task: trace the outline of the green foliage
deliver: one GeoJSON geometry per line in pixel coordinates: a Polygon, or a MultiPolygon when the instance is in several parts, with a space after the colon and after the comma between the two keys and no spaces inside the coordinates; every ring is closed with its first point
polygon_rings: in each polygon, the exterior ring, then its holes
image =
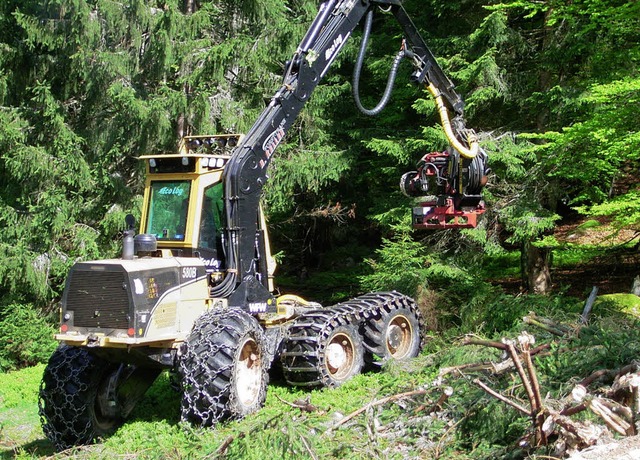
{"type": "MultiPolygon", "coordinates": [[[[361,278],[363,289],[373,291],[395,289],[409,295],[415,295],[418,287],[426,282],[429,271],[429,263],[425,246],[413,240],[408,233],[402,233],[394,240],[384,240],[381,249],[377,250],[378,259],[372,259],[368,261],[373,271],[372,273],[361,278]]],[[[437,276],[448,276],[444,273],[439,273],[437,268],[430,271],[437,276]]]]}
{"type": "Polygon", "coordinates": [[[633,78],[592,86],[579,98],[587,113],[584,120],[575,123],[559,132],[547,133],[537,137],[544,142],[539,150],[543,157],[543,162],[551,177],[557,177],[563,182],[566,192],[572,196],[573,202],[578,204],[600,202],[607,198],[612,181],[619,175],[625,164],[635,164],[640,158],[638,154],[640,135],[632,120],[639,115],[638,108],[638,94],[640,94],[640,80],[633,78]]]}
{"type": "Polygon", "coordinates": [[[37,405],[39,387],[45,365],[41,364],[19,370],[21,371],[0,372],[0,397],[1,407],[9,409],[15,408],[25,404],[29,404],[33,406],[37,405]]]}
{"type": "Polygon", "coordinates": [[[581,330],[579,335],[571,340],[565,347],[554,345],[549,356],[535,361],[543,379],[543,385],[549,388],[567,393],[572,389],[565,383],[576,376],[589,376],[596,369],[614,369],[619,368],[632,361],[638,352],[638,344],[637,319],[623,319],[605,315],[598,321],[594,321],[592,325],[581,330]]]}
{"type": "Polygon", "coordinates": [[[32,366],[38,363],[46,362],[57,346],[57,342],[53,339],[54,329],[50,324],[49,318],[43,317],[31,304],[19,304],[15,303],[0,307],[0,372],[5,372],[13,369],[32,366]]]}
{"type": "Polygon", "coordinates": [[[640,228],[640,192],[635,190],[625,194],[614,198],[605,202],[588,207],[583,207],[577,208],[588,215],[601,216],[610,216],[614,218],[613,223],[617,229],[627,228],[636,229],[640,228]]]}
{"type": "MultiPolygon", "coordinates": [[[[302,36],[312,10],[308,1],[286,7],[282,2],[198,2],[194,11],[183,11],[183,5],[175,1],[130,2],[62,0],[48,2],[8,0],[0,8],[0,49],[0,147],[3,153],[0,163],[0,224],[7,229],[0,238],[0,253],[5,261],[0,270],[0,296],[9,295],[45,303],[58,298],[69,266],[75,261],[113,256],[124,223],[115,221],[130,212],[139,215],[142,169],[136,157],[144,153],[174,149],[179,134],[247,129],[262,107],[264,94],[272,92],[278,83],[279,62],[292,52],[297,38],[302,36]]],[[[337,163],[333,157],[326,164],[337,163]]]]}
{"type": "MultiPolygon", "coordinates": [[[[487,395],[481,395],[477,393],[477,400],[469,409],[468,417],[463,422],[457,435],[467,449],[477,451],[481,458],[497,458],[501,450],[506,446],[514,445],[531,424],[528,419],[507,406],[503,403],[491,398],[487,395]]],[[[498,458],[504,458],[501,454],[498,458]]]]}

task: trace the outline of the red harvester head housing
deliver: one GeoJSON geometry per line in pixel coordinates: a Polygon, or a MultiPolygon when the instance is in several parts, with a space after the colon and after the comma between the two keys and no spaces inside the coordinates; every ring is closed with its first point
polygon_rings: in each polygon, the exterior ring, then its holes
{"type": "Polygon", "coordinates": [[[486,164],[487,156],[482,150],[473,158],[463,158],[454,149],[443,152],[432,152],[423,156],[417,164],[417,171],[411,171],[404,174],[401,179],[400,188],[406,196],[423,198],[419,205],[413,208],[412,217],[413,228],[422,229],[474,228],[477,224],[477,217],[485,211],[484,203],[482,199],[481,190],[487,182],[487,175],[489,171],[486,164]]]}

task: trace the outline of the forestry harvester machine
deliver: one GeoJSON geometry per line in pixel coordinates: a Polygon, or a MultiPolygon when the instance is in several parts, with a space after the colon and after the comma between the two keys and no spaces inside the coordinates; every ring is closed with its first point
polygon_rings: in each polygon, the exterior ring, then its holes
{"type": "Polygon", "coordinates": [[[321,3],[318,14],[286,68],[282,85],[246,135],[186,136],[177,153],[142,155],[147,170],[140,233],[135,236],[133,216],[128,216],[121,258],[76,263],[70,270],[61,302],[61,323],[56,338],[61,344],[48,361],[40,388],[39,410],[44,432],[58,449],[88,443],[117,429],[162,370],[173,371],[181,390],[181,419],[207,427],[223,419],[239,418],[258,410],[265,401],[269,368],[277,362],[287,382],[294,385],[335,387],[359,373],[367,362],[374,366],[391,359],[402,360],[417,356],[420,348],[420,313],[413,299],[396,291],[371,293],[328,307],[291,295],[277,295],[271,278],[275,267],[260,202],[268,166],[278,145],[358,24],[364,21],[364,33],[353,82],[357,104],[366,114],[377,114],[387,102],[399,63],[404,57],[413,63],[413,81],[426,85],[435,99],[451,146],[447,151],[424,155],[416,170],[402,176],[401,189],[410,196],[430,196],[414,209],[414,227],[432,229],[475,226],[477,215],[484,211],[479,193],[486,179],[486,156],[479,148],[473,131],[464,129],[462,118],[463,103],[415,28],[400,0],[331,0],[321,3]],[[380,104],[369,110],[361,106],[357,92],[360,71],[373,16],[378,9],[395,18],[403,30],[404,43],[392,66],[390,78],[380,104]],[[456,114],[451,122],[449,109],[456,114]]]}

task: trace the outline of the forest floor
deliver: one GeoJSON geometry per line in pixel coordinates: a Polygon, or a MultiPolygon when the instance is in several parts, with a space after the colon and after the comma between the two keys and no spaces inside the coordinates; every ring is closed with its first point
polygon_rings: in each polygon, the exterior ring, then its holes
{"type": "MultiPolygon", "coordinates": [[[[559,251],[572,246],[589,246],[601,248],[598,254],[587,261],[566,266],[555,266],[552,259],[551,276],[554,290],[561,290],[567,295],[579,298],[587,298],[593,286],[598,287],[598,295],[630,292],[636,277],[640,276],[640,234],[631,230],[616,231],[607,218],[588,219],[582,216],[575,216],[560,223],[552,234],[561,247],[553,251],[559,251]],[[635,241],[636,245],[630,246],[635,241]]],[[[517,293],[520,288],[521,282],[519,277],[507,277],[496,282],[508,293],[517,293]]]]}
{"type": "MultiPolygon", "coordinates": [[[[486,401],[475,387],[462,378],[442,380],[438,365],[465,365],[467,359],[462,353],[468,353],[470,361],[495,358],[476,349],[469,351],[454,340],[453,346],[438,353],[421,355],[410,369],[388,367],[382,372],[366,372],[338,389],[310,391],[275,383],[269,387],[266,406],[260,411],[242,420],[226,423],[212,430],[186,428],[179,423],[179,397],[171,388],[169,376],[161,376],[129,420],[111,437],[95,445],[74,449],[56,454],[42,432],[38,415],[37,396],[43,365],[0,376],[0,459],[24,459],[181,458],[277,459],[288,458],[414,458],[472,459],[517,458],[510,456],[496,456],[499,450],[490,450],[484,458],[480,447],[477,453],[462,451],[467,444],[455,440],[454,429],[473,422],[455,420],[454,414],[472,417],[477,408],[474,401],[486,401]],[[445,383],[456,388],[447,410],[424,415],[424,407],[434,407],[445,383]],[[407,392],[421,393],[398,402],[375,405],[407,392]],[[338,428],[346,414],[359,414],[352,422],[338,428]],[[303,411],[300,402],[313,403],[313,411],[303,411]]],[[[598,286],[600,295],[630,292],[635,278],[640,274],[640,252],[637,247],[621,244],[633,239],[634,234],[614,234],[606,221],[589,224],[584,219],[562,224],[555,235],[557,241],[571,250],[571,243],[596,247],[588,258],[576,263],[552,264],[552,278],[556,292],[586,300],[593,286],[598,286]]],[[[640,458],[640,435],[619,439],[602,438],[598,445],[574,454],[568,460],[628,460],[640,458]]],[[[558,356],[539,363],[540,376],[554,366],[569,366],[579,359],[558,356]]],[[[500,429],[500,419],[517,423],[516,417],[490,418],[504,413],[497,402],[486,417],[500,429]]],[[[495,281],[508,292],[518,294],[520,280],[515,277],[495,281]]],[[[544,379],[547,387],[556,380],[564,380],[561,370],[558,377],[544,379]]],[[[562,458],[534,453],[529,459],[562,458]]],[[[637,336],[632,334],[633,342],[625,342],[632,349],[636,350],[637,336]]],[[[581,358],[598,355],[604,347],[600,347],[597,352],[587,353],[581,358]]],[[[493,376],[487,383],[495,386],[499,380],[493,376]]],[[[590,374],[583,369],[581,376],[590,374]]]]}

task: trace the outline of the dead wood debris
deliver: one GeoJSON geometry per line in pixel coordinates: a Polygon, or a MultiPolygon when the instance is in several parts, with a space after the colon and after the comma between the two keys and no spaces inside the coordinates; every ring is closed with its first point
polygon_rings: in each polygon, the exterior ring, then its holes
{"type": "MultiPolygon", "coordinates": [[[[528,405],[512,396],[505,396],[478,378],[472,378],[472,382],[488,394],[531,418],[532,423],[532,435],[523,443],[535,446],[554,444],[555,454],[561,456],[594,445],[602,438],[611,437],[611,431],[621,436],[640,435],[640,362],[631,364],[618,369],[608,369],[598,370],[575,385],[571,394],[565,401],[555,401],[543,398],[532,357],[549,353],[550,343],[534,347],[535,338],[525,331],[515,341],[504,339],[500,342],[468,337],[463,340],[463,345],[474,345],[494,348],[503,351],[503,360],[497,363],[489,362],[474,363],[442,369],[440,375],[455,373],[467,376],[470,372],[497,375],[514,370],[522,383],[528,405]],[[583,420],[577,420],[570,417],[588,409],[601,420],[604,425],[599,425],[583,420]],[[595,382],[611,384],[608,388],[599,388],[596,392],[588,389],[595,382]]],[[[538,328],[556,337],[555,341],[571,337],[587,324],[593,301],[591,295],[580,319],[580,324],[574,328],[531,313],[523,321],[538,328]]]]}
{"type": "Polygon", "coordinates": [[[315,405],[311,404],[310,400],[310,396],[304,399],[299,399],[295,401],[291,402],[287,401],[283,399],[277,395],[275,395],[278,400],[287,405],[291,407],[299,409],[303,412],[313,413],[314,412],[318,412],[319,410],[315,405]]]}

